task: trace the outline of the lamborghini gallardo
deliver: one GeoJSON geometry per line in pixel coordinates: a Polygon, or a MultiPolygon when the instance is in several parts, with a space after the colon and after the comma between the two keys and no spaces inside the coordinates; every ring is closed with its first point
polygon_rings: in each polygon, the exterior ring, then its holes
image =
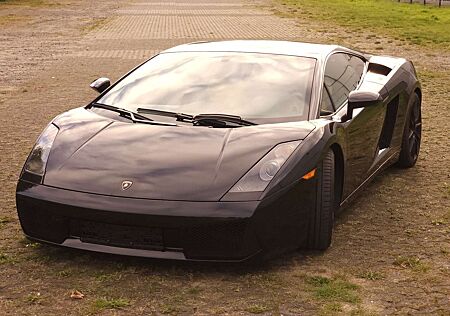
{"type": "Polygon", "coordinates": [[[18,182],[16,196],[18,215],[27,238],[51,244],[106,253],[157,258],[200,261],[240,261],[259,257],[266,258],[299,248],[324,250],[331,246],[334,216],[381,171],[392,164],[405,168],[415,166],[420,151],[422,90],[413,64],[402,58],[369,55],[339,46],[277,41],[249,41],[194,42],[165,50],[141,64],[113,84],[106,78],[96,79],[90,86],[100,94],[88,105],[67,111],[53,119],[39,137],[25,163],[18,182]]]}

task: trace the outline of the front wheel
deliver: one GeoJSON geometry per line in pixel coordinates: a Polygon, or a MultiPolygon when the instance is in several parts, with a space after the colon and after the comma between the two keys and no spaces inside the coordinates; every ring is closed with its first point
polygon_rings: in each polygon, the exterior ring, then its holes
{"type": "Polygon", "coordinates": [[[413,97],[413,103],[408,115],[402,141],[402,145],[399,159],[397,163],[399,167],[405,168],[409,168],[415,165],[419,154],[421,142],[422,121],[421,114],[421,101],[419,96],[416,92],[413,97]]]}
{"type": "Polygon", "coordinates": [[[316,250],[326,250],[331,244],[334,219],[334,215],[336,207],[335,198],[335,159],[333,151],[329,150],[326,154],[321,164],[318,169],[318,185],[316,197],[316,206],[315,211],[310,220],[310,229],[308,239],[308,248],[316,250]]]}

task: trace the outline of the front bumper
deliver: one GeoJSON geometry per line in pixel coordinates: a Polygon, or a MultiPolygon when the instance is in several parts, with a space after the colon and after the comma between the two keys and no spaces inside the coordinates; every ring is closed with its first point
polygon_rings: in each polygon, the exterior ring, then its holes
{"type": "Polygon", "coordinates": [[[60,189],[19,180],[16,195],[17,208],[20,222],[25,233],[29,238],[57,245],[93,251],[124,255],[169,259],[211,261],[243,261],[261,252],[282,252],[287,248],[297,248],[306,235],[309,209],[307,201],[300,209],[298,198],[306,194],[298,195],[298,188],[279,196],[266,201],[220,202],[201,202],[154,200],[107,196],[60,189]]]}
{"type": "Polygon", "coordinates": [[[202,202],[170,201],[122,198],[77,192],[19,181],[16,196],[17,209],[22,227],[27,236],[38,240],[69,247],[118,254],[148,257],[199,260],[243,260],[259,252],[260,248],[249,220],[258,202],[202,202]]]}

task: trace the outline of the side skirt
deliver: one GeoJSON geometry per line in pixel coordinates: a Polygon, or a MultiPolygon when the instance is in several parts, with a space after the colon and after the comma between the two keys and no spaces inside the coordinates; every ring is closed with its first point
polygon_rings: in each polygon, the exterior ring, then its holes
{"type": "Polygon", "coordinates": [[[368,185],[373,178],[383,170],[385,169],[394,163],[395,158],[396,158],[400,152],[396,151],[391,154],[389,158],[388,158],[375,170],[373,172],[370,176],[366,178],[366,180],[362,183],[344,200],[340,203],[340,208],[342,208],[355,198],[358,192],[359,192],[368,185]]]}

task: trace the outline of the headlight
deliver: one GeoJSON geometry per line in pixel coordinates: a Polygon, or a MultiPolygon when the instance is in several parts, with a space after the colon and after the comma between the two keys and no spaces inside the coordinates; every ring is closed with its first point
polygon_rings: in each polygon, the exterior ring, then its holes
{"type": "Polygon", "coordinates": [[[235,184],[229,192],[233,193],[240,192],[262,192],[278,172],[289,157],[298,146],[301,141],[292,141],[294,142],[283,143],[278,145],[267,154],[235,184]]]}
{"type": "Polygon", "coordinates": [[[45,172],[46,165],[51,148],[58,132],[58,128],[54,125],[50,124],[42,133],[39,137],[26,162],[24,168],[25,171],[32,173],[36,175],[43,176],[45,172]]]}

